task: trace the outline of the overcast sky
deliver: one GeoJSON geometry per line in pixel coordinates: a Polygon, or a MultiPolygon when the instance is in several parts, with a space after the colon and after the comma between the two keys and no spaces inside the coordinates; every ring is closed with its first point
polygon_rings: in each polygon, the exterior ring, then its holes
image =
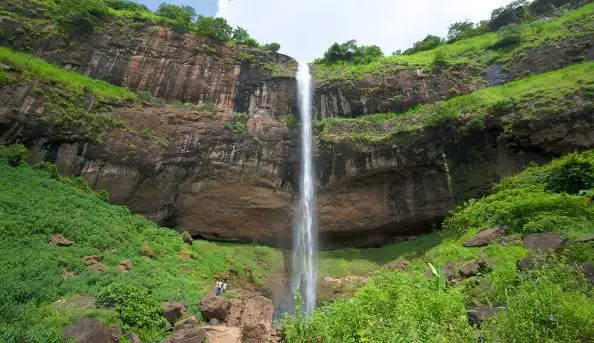
{"type": "Polygon", "coordinates": [[[428,34],[446,35],[448,26],[453,22],[467,20],[478,21],[489,17],[492,10],[510,2],[512,0],[141,0],[154,10],[160,2],[170,2],[189,5],[206,15],[216,15],[227,19],[231,25],[244,27],[255,38],[261,43],[278,42],[282,47],[281,52],[304,61],[310,61],[319,56],[333,43],[356,39],[359,44],[375,44],[381,47],[385,54],[389,54],[398,49],[404,50],[428,34]]]}
{"type": "Polygon", "coordinates": [[[278,41],[282,47],[281,52],[304,61],[310,61],[319,56],[335,41],[342,42],[355,38],[359,44],[375,44],[380,46],[386,55],[398,49],[406,49],[429,33],[445,36],[448,27],[451,23],[468,19],[475,21],[488,18],[492,10],[510,2],[512,0],[219,0],[217,15],[225,18],[233,25],[238,25],[247,29],[252,36],[261,42],[278,41]]]}

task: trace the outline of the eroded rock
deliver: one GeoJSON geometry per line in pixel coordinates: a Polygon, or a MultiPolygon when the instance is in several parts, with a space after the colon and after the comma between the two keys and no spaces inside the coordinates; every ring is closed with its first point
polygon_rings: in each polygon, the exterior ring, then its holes
{"type": "Polygon", "coordinates": [[[523,242],[524,246],[532,251],[539,252],[544,252],[553,251],[561,249],[564,245],[566,240],[561,237],[559,233],[555,232],[546,232],[544,233],[531,233],[524,237],[523,242]]]}
{"type": "MultiPolygon", "coordinates": [[[[246,339],[242,340],[242,334],[241,329],[236,327],[218,326],[209,326],[211,325],[200,328],[205,331],[208,343],[237,343],[248,342],[246,339]]],[[[263,343],[266,341],[260,341],[263,343]]]]}
{"type": "Polygon", "coordinates": [[[272,328],[272,323],[274,308],[273,301],[262,296],[257,296],[246,300],[241,320],[243,340],[245,342],[264,342],[267,340],[272,328]]]}
{"type": "Polygon", "coordinates": [[[468,278],[476,275],[482,272],[487,272],[491,270],[490,266],[492,263],[486,260],[472,260],[464,263],[460,267],[458,271],[460,276],[463,278],[468,278]]]}
{"type": "Polygon", "coordinates": [[[82,343],[114,343],[115,341],[110,330],[106,325],[99,321],[85,316],[73,324],[65,328],[64,333],[64,339],[72,339],[77,342],[82,343]]]}
{"type": "Polygon", "coordinates": [[[74,241],[72,241],[66,238],[61,234],[53,234],[49,240],[49,245],[53,245],[63,247],[68,247],[74,244],[74,241]]]}
{"type": "Polygon", "coordinates": [[[467,313],[469,324],[479,326],[487,319],[491,317],[499,311],[504,309],[504,304],[499,304],[496,306],[485,305],[481,305],[474,307],[470,308],[467,313]]]}
{"type": "Polygon", "coordinates": [[[175,301],[171,301],[162,304],[162,313],[169,323],[173,325],[178,321],[187,310],[187,306],[182,302],[175,301]]]}
{"type": "Polygon", "coordinates": [[[192,328],[196,326],[197,321],[196,317],[192,316],[175,323],[173,327],[173,331],[176,332],[183,329],[188,329],[192,328]]]}
{"type": "Polygon", "coordinates": [[[230,301],[222,297],[218,297],[213,295],[207,295],[201,299],[198,305],[200,311],[206,318],[208,320],[215,318],[223,322],[226,322],[229,312],[231,305],[230,301]]]}
{"type": "Polygon", "coordinates": [[[500,226],[487,229],[478,233],[463,243],[464,247],[474,247],[485,246],[496,240],[501,238],[507,234],[508,228],[507,226],[500,226]]]}
{"type": "Polygon", "coordinates": [[[593,286],[594,286],[594,266],[592,263],[588,262],[584,262],[580,264],[580,269],[583,271],[585,279],[593,286]]]}

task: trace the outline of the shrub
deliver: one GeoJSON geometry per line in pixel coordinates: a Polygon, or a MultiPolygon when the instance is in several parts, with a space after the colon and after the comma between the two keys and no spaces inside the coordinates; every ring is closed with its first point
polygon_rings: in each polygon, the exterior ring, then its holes
{"type": "Polygon", "coordinates": [[[263,48],[265,50],[273,52],[276,52],[280,50],[281,46],[279,43],[273,42],[274,43],[269,43],[264,45],[263,48]]]}
{"type": "Polygon", "coordinates": [[[447,61],[445,55],[445,54],[441,49],[437,49],[439,50],[436,50],[433,62],[433,65],[437,67],[443,67],[447,65],[447,61]]]}
{"type": "Polygon", "coordinates": [[[15,167],[27,160],[28,154],[28,150],[24,146],[19,144],[14,145],[6,146],[0,146],[0,160],[5,159],[11,166],[15,167]]]}
{"type": "Polygon", "coordinates": [[[219,42],[226,42],[230,41],[232,37],[233,31],[232,27],[228,24],[226,20],[222,18],[217,18],[204,16],[200,16],[194,25],[195,31],[199,34],[209,37],[219,42]]]}
{"type": "Polygon", "coordinates": [[[349,62],[356,64],[367,64],[383,56],[381,49],[377,45],[365,46],[358,46],[355,40],[350,40],[341,44],[335,43],[324,53],[324,57],[315,61],[318,63],[332,64],[340,61],[349,62]]]}
{"type": "Polygon", "coordinates": [[[503,49],[508,49],[513,47],[517,45],[521,42],[521,33],[516,25],[512,25],[499,32],[498,35],[499,39],[489,48],[494,50],[503,49]]]}
{"type": "Polygon", "coordinates": [[[408,49],[403,52],[404,55],[409,55],[420,51],[431,50],[438,47],[444,43],[443,39],[437,36],[433,35],[427,35],[424,39],[413,44],[413,47],[408,49]]]}
{"type": "Polygon", "coordinates": [[[586,190],[594,188],[594,169],[590,161],[580,160],[575,156],[551,172],[545,189],[552,192],[560,193],[577,194],[582,190],[586,190]]]}
{"type": "Polygon", "coordinates": [[[72,33],[93,33],[96,25],[108,15],[108,8],[103,1],[87,0],[62,0],[60,8],[60,15],[57,20],[72,33]]]}
{"type": "Polygon", "coordinates": [[[104,306],[115,305],[118,314],[124,325],[124,329],[139,329],[159,327],[164,326],[165,320],[161,315],[161,311],[160,304],[154,299],[151,296],[146,289],[137,287],[125,282],[115,282],[108,286],[97,295],[97,305],[104,306]]]}

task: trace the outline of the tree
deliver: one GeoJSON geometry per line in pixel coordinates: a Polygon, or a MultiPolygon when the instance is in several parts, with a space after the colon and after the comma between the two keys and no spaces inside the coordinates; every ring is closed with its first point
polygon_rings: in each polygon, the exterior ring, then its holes
{"type": "Polygon", "coordinates": [[[497,31],[498,29],[513,23],[519,23],[523,21],[527,16],[527,10],[526,10],[528,2],[527,0],[515,0],[506,6],[496,9],[492,12],[490,22],[489,20],[488,27],[489,31],[497,31]]]}
{"type": "Polygon", "coordinates": [[[453,24],[449,27],[447,38],[448,42],[451,43],[459,40],[464,39],[470,38],[484,33],[484,26],[479,25],[473,23],[468,20],[462,22],[457,22],[453,24]]]}
{"type": "Polygon", "coordinates": [[[174,4],[161,3],[159,7],[155,13],[160,16],[171,19],[175,21],[177,20],[189,23],[193,21],[196,17],[196,13],[195,9],[189,6],[181,6],[174,4]]]}
{"type": "Polygon", "coordinates": [[[196,22],[194,27],[196,32],[200,34],[211,38],[217,41],[222,42],[227,42],[231,40],[233,32],[233,28],[229,25],[225,19],[221,18],[210,17],[204,16],[199,16],[196,22]]]}
{"type": "Polygon", "coordinates": [[[280,50],[281,46],[279,43],[274,42],[272,43],[264,44],[263,49],[269,51],[276,52],[280,50]]]}
{"type": "Polygon", "coordinates": [[[246,30],[240,27],[236,27],[233,31],[232,35],[231,36],[231,40],[237,43],[245,45],[254,47],[258,47],[259,43],[253,38],[252,38],[246,30]]]}
{"type": "Polygon", "coordinates": [[[400,49],[397,50],[392,53],[392,56],[397,56],[402,55],[402,50],[400,49]]]}
{"type": "Polygon", "coordinates": [[[105,0],[106,5],[110,7],[111,8],[118,10],[124,10],[140,12],[149,12],[149,9],[145,6],[141,4],[134,2],[130,0],[105,0]]]}
{"type": "Polygon", "coordinates": [[[404,51],[403,54],[408,55],[421,51],[430,50],[436,48],[444,43],[441,37],[433,35],[428,35],[422,40],[414,43],[412,48],[410,48],[404,51]]]}
{"type": "Polygon", "coordinates": [[[340,61],[352,62],[356,64],[363,64],[371,62],[384,55],[379,47],[375,45],[365,46],[358,46],[355,40],[350,40],[341,44],[335,43],[325,52],[324,57],[320,60],[318,62],[330,64],[340,61]]]}

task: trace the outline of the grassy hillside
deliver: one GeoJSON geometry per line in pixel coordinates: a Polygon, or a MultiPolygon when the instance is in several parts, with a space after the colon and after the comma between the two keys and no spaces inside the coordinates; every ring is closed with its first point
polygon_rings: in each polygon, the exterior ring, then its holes
{"type": "MultiPolygon", "coordinates": [[[[79,295],[95,296],[107,286],[118,282],[141,288],[146,288],[152,301],[183,300],[190,308],[190,313],[196,313],[196,302],[211,288],[216,277],[237,270],[241,276],[245,267],[251,269],[257,282],[261,282],[264,276],[282,267],[282,254],[277,250],[263,246],[224,244],[196,240],[192,246],[183,243],[180,235],[174,231],[158,227],[144,218],[130,214],[127,208],[108,204],[102,199],[104,195],[96,196],[81,179],[66,179],[58,177],[51,165],[44,165],[35,168],[23,163],[12,167],[7,161],[18,161],[13,150],[0,149],[0,268],[3,272],[3,280],[0,284],[0,342],[60,342],[63,327],[83,315],[98,316],[114,326],[123,327],[122,319],[111,311],[99,310],[87,310],[83,311],[57,307],[53,304],[58,298],[79,295]],[[108,268],[102,272],[95,271],[84,264],[83,257],[93,255],[102,256],[102,261],[108,268]],[[76,243],[69,247],[60,247],[47,244],[50,237],[58,232],[76,243]],[[136,265],[126,273],[117,270],[118,263],[126,259],[132,259],[136,265]],[[65,271],[74,273],[73,277],[66,276],[65,271]]],[[[144,337],[156,339],[164,333],[152,328],[139,328],[144,337]]]]}
{"type": "Polygon", "coordinates": [[[315,64],[315,79],[324,84],[336,81],[357,80],[374,73],[393,73],[399,70],[418,67],[431,67],[436,61],[440,64],[453,65],[461,64],[470,67],[485,67],[494,62],[505,64],[513,57],[517,58],[524,55],[524,50],[549,44],[566,39],[592,36],[594,32],[594,4],[589,4],[560,17],[519,25],[513,29],[503,30],[497,33],[490,33],[444,45],[432,50],[423,51],[410,55],[404,55],[384,57],[378,60],[368,64],[339,63],[335,64],[315,64]]]}
{"type": "Polygon", "coordinates": [[[434,127],[442,125],[453,125],[461,133],[465,130],[484,127],[486,119],[491,116],[503,116],[503,123],[508,128],[521,121],[563,117],[576,105],[574,98],[576,96],[584,99],[585,108],[592,108],[594,101],[594,62],[586,62],[558,70],[533,76],[499,86],[488,88],[440,102],[422,105],[403,113],[382,113],[353,118],[328,118],[316,124],[319,142],[357,141],[367,143],[384,143],[401,134],[413,133],[428,127],[434,127]]]}
{"type": "Polygon", "coordinates": [[[585,280],[577,264],[585,262],[594,263],[594,241],[579,242],[574,239],[594,234],[594,208],[592,204],[592,189],[594,185],[594,151],[568,156],[541,167],[532,167],[514,177],[504,180],[498,185],[494,194],[478,200],[471,200],[456,210],[445,220],[443,232],[425,236],[416,240],[376,249],[354,249],[332,252],[335,266],[340,259],[348,265],[346,273],[376,270],[370,283],[363,287],[354,298],[338,300],[317,309],[311,318],[289,317],[284,321],[288,342],[476,342],[479,336],[488,342],[590,342],[594,334],[594,289],[585,280]],[[440,284],[443,273],[431,280],[426,274],[430,263],[438,268],[452,262],[458,269],[463,263],[474,259],[490,260],[491,271],[485,270],[469,278],[440,284]],[[530,232],[557,231],[570,240],[562,251],[552,254],[540,254],[528,251],[521,243],[522,236],[530,232]],[[502,224],[508,225],[510,233],[506,239],[483,247],[465,248],[462,243],[480,230],[502,224]],[[466,309],[479,304],[504,304],[505,310],[500,311],[477,328],[468,324],[466,309]],[[538,263],[534,269],[522,273],[517,270],[517,260],[530,255],[538,263]],[[403,271],[390,271],[389,267],[406,258],[412,265],[403,271]],[[576,195],[577,190],[583,190],[584,195],[576,195]]]}

